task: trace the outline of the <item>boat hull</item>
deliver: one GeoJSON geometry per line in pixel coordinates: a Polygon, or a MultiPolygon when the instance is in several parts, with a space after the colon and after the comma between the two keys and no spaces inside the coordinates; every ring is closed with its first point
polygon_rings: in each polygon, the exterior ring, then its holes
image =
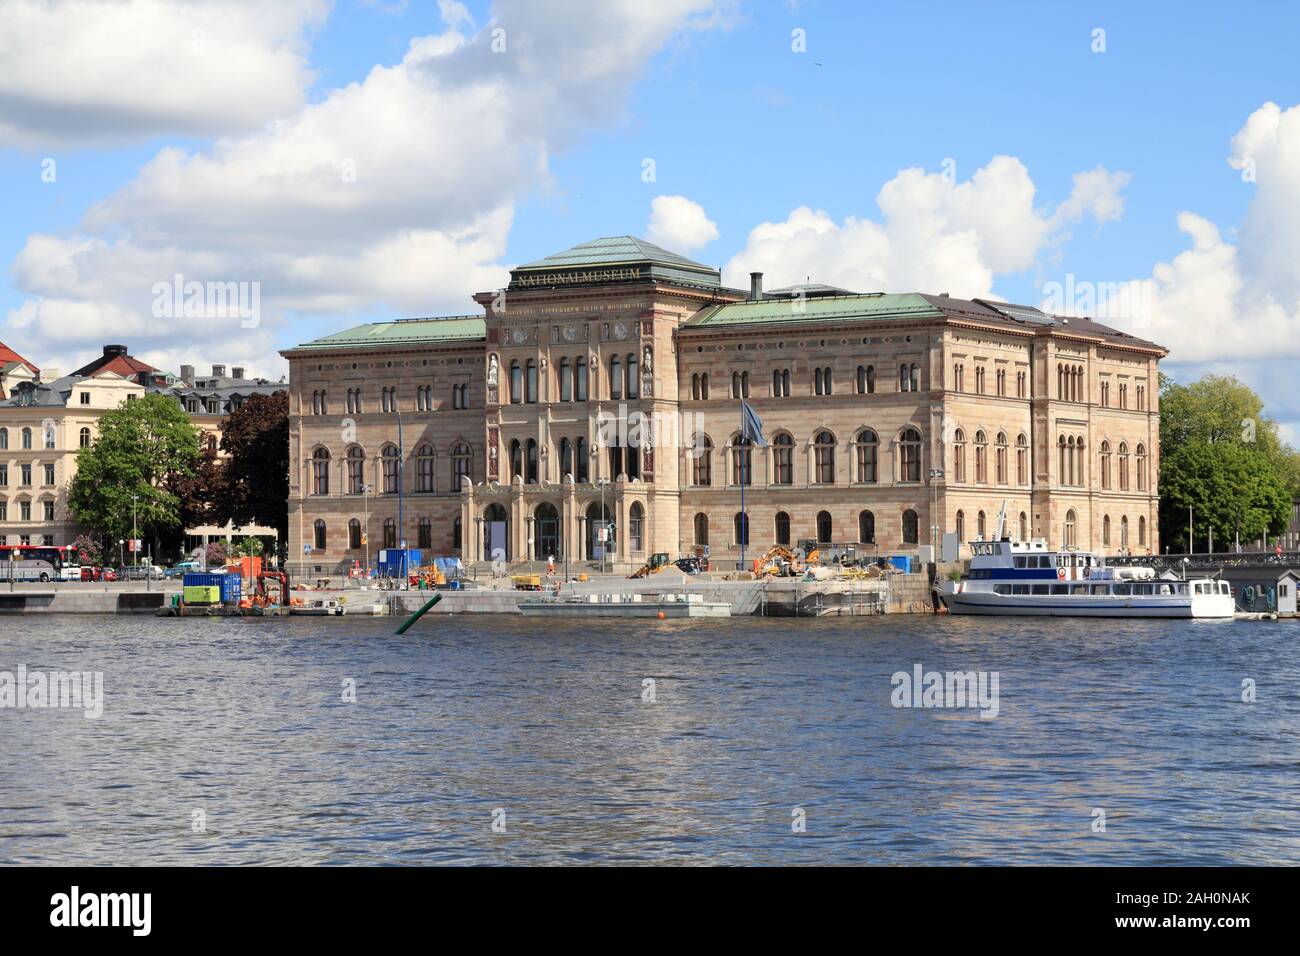
{"type": "Polygon", "coordinates": [[[725,602],[591,602],[536,601],[520,603],[519,611],[526,616],[553,617],[644,618],[719,618],[731,616],[731,605],[725,602]]]}
{"type": "Polygon", "coordinates": [[[1234,617],[1235,608],[1231,595],[1203,595],[1138,598],[1118,596],[1018,595],[1007,596],[989,592],[964,592],[942,592],[939,596],[951,614],[1002,616],[1038,616],[1136,618],[1219,619],[1234,617]]]}

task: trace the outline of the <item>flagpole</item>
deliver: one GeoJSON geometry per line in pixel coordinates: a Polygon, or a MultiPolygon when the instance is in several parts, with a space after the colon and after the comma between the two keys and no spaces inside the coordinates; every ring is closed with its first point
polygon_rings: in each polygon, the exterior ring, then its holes
{"type": "Polygon", "coordinates": [[[739,570],[743,571],[745,562],[745,540],[747,536],[747,516],[745,510],[745,486],[748,476],[744,466],[743,454],[746,429],[746,421],[744,411],[745,405],[742,397],[740,407],[741,427],[739,439],[740,445],[740,465],[738,469],[740,480],[740,500],[741,524],[739,537],[740,553],[740,566],[739,570]]]}

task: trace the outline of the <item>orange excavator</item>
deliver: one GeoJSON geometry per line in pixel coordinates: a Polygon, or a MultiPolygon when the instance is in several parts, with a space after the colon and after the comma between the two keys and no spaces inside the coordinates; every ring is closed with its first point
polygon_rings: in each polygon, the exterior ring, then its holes
{"type": "Polygon", "coordinates": [[[241,606],[258,610],[271,607],[280,607],[287,608],[294,604],[302,604],[301,600],[290,596],[289,581],[286,573],[274,571],[263,571],[255,576],[255,586],[252,594],[241,602],[241,606]],[[279,584],[279,599],[270,593],[267,584],[268,580],[279,584]]]}

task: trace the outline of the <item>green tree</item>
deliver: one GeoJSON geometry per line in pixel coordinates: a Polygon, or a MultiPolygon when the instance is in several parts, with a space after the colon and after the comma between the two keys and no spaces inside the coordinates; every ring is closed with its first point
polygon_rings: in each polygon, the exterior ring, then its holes
{"type": "Polygon", "coordinates": [[[288,537],[289,434],[287,390],[268,395],[252,395],[224,421],[222,429],[221,450],[227,454],[222,463],[221,488],[215,499],[217,523],[231,522],[238,527],[255,524],[276,528],[282,541],[288,537]]]}
{"type": "Polygon", "coordinates": [[[1208,442],[1196,441],[1177,448],[1164,456],[1161,469],[1160,506],[1162,540],[1176,550],[1188,551],[1188,508],[1193,508],[1196,543],[1203,548],[1212,528],[1214,540],[1225,550],[1236,539],[1247,541],[1284,531],[1290,519],[1291,497],[1275,467],[1262,452],[1233,441],[1208,442]]]}
{"type": "Polygon", "coordinates": [[[154,537],[182,527],[181,499],[173,489],[177,483],[193,476],[199,460],[199,434],[175,399],[161,394],[148,394],[104,414],[100,420],[99,436],[91,446],[79,450],[77,473],[70,488],[69,503],[78,520],[99,530],[111,542],[131,536],[134,515],[139,537],[154,537]]]}

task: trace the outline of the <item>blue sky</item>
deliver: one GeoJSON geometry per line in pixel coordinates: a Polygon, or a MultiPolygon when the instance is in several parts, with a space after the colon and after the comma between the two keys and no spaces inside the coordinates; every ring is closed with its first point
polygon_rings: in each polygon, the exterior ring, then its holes
{"type": "Polygon", "coordinates": [[[504,268],[603,234],[646,234],[656,198],[679,197],[657,231],[692,257],[724,268],[807,274],[866,292],[884,285],[1040,302],[1045,284],[1069,274],[1097,283],[1151,282],[1156,314],[1135,330],[1172,348],[1168,368],[1181,378],[1212,368],[1237,373],[1260,389],[1291,429],[1300,418],[1289,384],[1300,277],[1275,250],[1300,251],[1300,226],[1280,214],[1300,204],[1299,75],[1300,15],[1290,3],[1014,3],[671,0],[678,8],[647,19],[630,0],[587,7],[578,0],[454,4],[295,0],[273,19],[236,0],[214,0],[238,32],[163,0],[130,0],[158,37],[73,21],[74,8],[11,18],[0,29],[0,56],[37,45],[49,62],[27,78],[24,58],[0,83],[0,259],[0,339],[39,363],[69,367],[113,338],[160,362],[246,360],[278,374],[273,350],[368,319],[474,310],[468,296],[500,278],[504,268]],[[183,329],[148,312],[148,287],[179,269],[199,279],[257,279],[267,316],[255,334],[235,336],[199,321],[183,329]],[[359,151],[359,189],[341,193],[319,189],[320,169],[346,160],[359,151]],[[91,29],[114,55],[87,65],[83,54],[55,39],[91,29]],[[165,71],[147,43],[170,51],[192,34],[206,38],[165,71]],[[393,69],[403,95],[386,92],[371,75],[376,66],[393,69]],[[451,38],[434,54],[410,54],[418,37],[451,38]],[[494,27],[505,28],[509,49],[494,58],[486,50],[494,27]],[[876,202],[889,183],[900,201],[891,219],[876,202]],[[60,81],[60,66],[91,77],[86,90],[60,81]],[[1178,275],[1160,277],[1157,266],[1189,252],[1178,275]],[[174,170],[155,169],[160,151],[186,156],[174,170]],[[1253,183],[1228,161],[1259,160],[1253,183]],[[56,182],[40,179],[46,158],[57,160],[56,182]],[[243,186],[283,179],[283,188],[260,192],[243,186]],[[806,36],[806,53],[792,50],[794,30],[806,36]],[[654,181],[642,179],[645,159],[654,160],[654,181]],[[258,85],[231,86],[238,70],[258,85]],[[1093,171],[1090,189],[1074,178],[1093,171]]]}

